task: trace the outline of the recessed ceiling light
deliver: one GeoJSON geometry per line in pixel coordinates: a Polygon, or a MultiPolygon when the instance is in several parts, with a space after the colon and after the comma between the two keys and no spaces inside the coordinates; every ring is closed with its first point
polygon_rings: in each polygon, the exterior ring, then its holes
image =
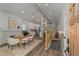
{"type": "Polygon", "coordinates": [[[48,6],[47,2],[46,4],[45,2],[45,6],[48,6]]]}
{"type": "Polygon", "coordinates": [[[21,10],[21,14],[24,14],[24,10],[21,10]]]}
{"type": "Polygon", "coordinates": [[[35,16],[32,16],[32,20],[34,17],[35,16]]]}

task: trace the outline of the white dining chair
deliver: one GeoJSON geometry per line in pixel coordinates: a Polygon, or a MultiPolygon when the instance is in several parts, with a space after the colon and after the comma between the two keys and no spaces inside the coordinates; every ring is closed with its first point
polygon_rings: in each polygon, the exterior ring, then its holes
{"type": "Polygon", "coordinates": [[[9,44],[8,49],[10,46],[12,51],[13,47],[13,46],[18,44],[19,43],[19,39],[15,38],[8,38],[7,40],[8,46],[9,44]]]}

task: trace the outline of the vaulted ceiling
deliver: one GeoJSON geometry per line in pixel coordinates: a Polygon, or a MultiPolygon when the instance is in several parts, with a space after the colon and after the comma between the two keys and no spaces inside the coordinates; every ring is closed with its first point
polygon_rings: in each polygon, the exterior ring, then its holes
{"type": "Polygon", "coordinates": [[[31,3],[33,4],[29,3],[0,3],[0,11],[1,11],[13,14],[21,17],[25,20],[30,21],[36,23],[40,23],[40,16],[41,14],[45,16],[46,16],[46,19],[47,17],[49,21],[53,23],[57,24],[59,19],[60,19],[62,13],[64,9],[67,4],[61,3],[37,3],[35,4],[31,3]],[[40,9],[40,10],[39,11],[39,9],[40,9]]]}

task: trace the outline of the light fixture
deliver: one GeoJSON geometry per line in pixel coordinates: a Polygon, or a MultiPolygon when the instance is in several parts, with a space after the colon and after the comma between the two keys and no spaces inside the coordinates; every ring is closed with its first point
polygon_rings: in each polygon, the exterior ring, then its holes
{"type": "Polygon", "coordinates": [[[45,2],[45,6],[48,6],[47,2],[46,4],[45,2]]]}
{"type": "Polygon", "coordinates": [[[24,14],[24,10],[21,10],[21,14],[24,14]]]}
{"type": "Polygon", "coordinates": [[[35,16],[32,16],[32,20],[34,17],[35,16]]]}

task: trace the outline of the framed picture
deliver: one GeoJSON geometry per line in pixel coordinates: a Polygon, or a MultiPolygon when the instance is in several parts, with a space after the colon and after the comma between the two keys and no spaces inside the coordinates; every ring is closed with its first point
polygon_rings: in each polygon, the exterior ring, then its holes
{"type": "Polygon", "coordinates": [[[12,29],[16,29],[17,27],[17,17],[9,17],[9,28],[12,29]]]}

